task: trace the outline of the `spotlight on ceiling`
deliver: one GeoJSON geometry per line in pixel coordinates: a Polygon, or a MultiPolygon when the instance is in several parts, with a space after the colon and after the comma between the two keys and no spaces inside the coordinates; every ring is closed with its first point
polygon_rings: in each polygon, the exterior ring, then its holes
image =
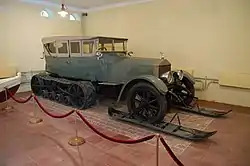
{"type": "Polygon", "coordinates": [[[61,11],[58,12],[58,13],[61,17],[65,17],[69,14],[68,13],[66,10],[65,4],[62,4],[61,7],[61,11]]]}

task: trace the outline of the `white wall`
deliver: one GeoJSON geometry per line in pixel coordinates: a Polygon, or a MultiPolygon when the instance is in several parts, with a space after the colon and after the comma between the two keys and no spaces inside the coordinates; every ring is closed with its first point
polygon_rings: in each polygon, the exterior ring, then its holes
{"type": "Polygon", "coordinates": [[[43,50],[42,47],[41,38],[45,36],[58,35],[82,35],[81,22],[77,21],[71,21],[68,19],[58,17],[57,11],[61,8],[54,10],[54,14],[52,18],[45,18],[40,16],[40,11],[45,7],[22,3],[12,3],[2,7],[1,6],[0,13],[0,61],[8,61],[7,63],[11,65],[15,65],[19,71],[23,71],[38,70],[44,69],[44,61],[39,59],[41,58],[43,50]]]}
{"type": "MultiPolygon", "coordinates": [[[[151,1],[153,2],[111,9],[89,13],[89,16],[84,18],[84,28],[83,30],[85,35],[98,35],[128,37],[129,50],[133,50],[136,56],[161,58],[159,52],[165,52],[165,56],[172,64],[174,68],[190,69],[194,71],[194,75],[198,77],[204,77],[206,76],[210,78],[219,79],[221,73],[225,73],[230,76],[232,72],[237,73],[246,73],[250,76],[250,0],[156,0],[151,1]]],[[[203,99],[246,106],[250,106],[250,90],[235,88],[226,88],[213,83],[209,89],[197,95],[203,99]]],[[[249,81],[243,80],[250,83],[250,77],[245,77],[249,81]]]]}
{"type": "MultiPolygon", "coordinates": [[[[83,20],[83,35],[90,35],[119,36],[129,38],[129,49],[134,51],[136,56],[152,57],[159,58],[160,56],[159,51],[165,52],[166,56],[171,62],[174,68],[193,69],[195,76],[202,77],[219,78],[221,71],[228,75],[232,72],[239,73],[246,73],[250,75],[250,49],[249,45],[250,41],[250,0],[191,0],[187,1],[183,0],[155,0],[150,3],[140,4],[91,13],[83,20]]],[[[9,60],[8,64],[16,65],[20,71],[39,70],[44,68],[44,61],[39,59],[42,53],[41,37],[55,35],[82,35],[81,23],[62,19],[55,14],[54,18],[48,19],[40,17],[40,12],[43,7],[32,5],[16,3],[0,9],[0,58],[1,66],[4,58],[9,60]]],[[[206,91],[196,94],[203,99],[245,106],[250,106],[250,91],[243,89],[218,86],[218,84],[212,84],[206,91]]]]}

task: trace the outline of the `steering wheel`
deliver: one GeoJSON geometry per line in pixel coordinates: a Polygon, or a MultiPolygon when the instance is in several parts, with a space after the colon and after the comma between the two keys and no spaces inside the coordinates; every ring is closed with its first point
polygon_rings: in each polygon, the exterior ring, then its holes
{"type": "Polygon", "coordinates": [[[99,50],[106,51],[107,51],[107,48],[105,47],[101,47],[97,50],[101,51],[99,50]]]}

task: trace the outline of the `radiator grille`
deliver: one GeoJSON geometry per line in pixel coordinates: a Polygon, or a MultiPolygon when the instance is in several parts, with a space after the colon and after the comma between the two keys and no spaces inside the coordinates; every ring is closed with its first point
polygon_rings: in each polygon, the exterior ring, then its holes
{"type": "Polygon", "coordinates": [[[163,65],[159,66],[159,77],[163,74],[171,70],[171,65],[163,65]]]}

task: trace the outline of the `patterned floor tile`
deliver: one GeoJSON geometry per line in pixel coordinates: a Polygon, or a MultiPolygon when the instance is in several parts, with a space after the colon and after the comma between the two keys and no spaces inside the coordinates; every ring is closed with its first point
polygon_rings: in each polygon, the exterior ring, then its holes
{"type": "MultiPolygon", "coordinates": [[[[130,138],[135,139],[145,136],[153,134],[157,134],[157,132],[141,127],[130,124],[117,121],[113,120],[108,116],[107,111],[107,103],[104,104],[100,103],[100,105],[94,107],[80,112],[85,116],[90,123],[96,127],[103,128],[106,130],[126,136],[130,138]]],[[[212,118],[205,117],[191,114],[179,113],[179,117],[182,125],[202,130],[205,130],[206,128],[213,120],[212,118]]],[[[186,140],[181,139],[168,135],[162,135],[174,152],[179,155],[183,153],[187,149],[191,142],[186,140]]],[[[41,102],[47,109],[52,110],[59,113],[65,113],[73,109],[73,108],[66,106],[62,105],[58,103],[41,98],[38,98],[41,102]]],[[[175,113],[169,113],[165,118],[166,122],[167,121],[171,120],[175,113]]],[[[151,140],[146,143],[152,145],[156,145],[156,140],[151,140]]],[[[177,118],[173,119],[173,123],[178,123],[177,118]]]]}

